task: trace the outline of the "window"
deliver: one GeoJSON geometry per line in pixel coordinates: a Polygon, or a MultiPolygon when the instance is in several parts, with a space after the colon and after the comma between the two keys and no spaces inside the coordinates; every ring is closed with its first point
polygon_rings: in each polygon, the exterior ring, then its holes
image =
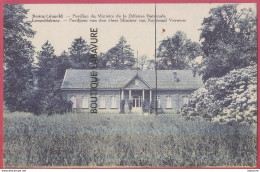
{"type": "Polygon", "coordinates": [[[76,97],[74,96],[72,96],[70,100],[70,102],[71,100],[73,104],[72,105],[73,110],[75,107],[76,109],[76,97]]]}
{"type": "Polygon", "coordinates": [[[139,81],[137,80],[135,80],[135,86],[138,86],[139,85],[139,81]]]}
{"type": "Polygon", "coordinates": [[[116,104],[117,100],[116,96],[112,96],[111,104],[111,108],[117,108],[116,106],[117,102],[116,104]]]}
{"type": "Polygon", "coordinates": [[[84,109],[88,108],[88,97],[84,97],[86,96],[82,97],[82,109],[84,109]]]}
{"type": "Polygon", "coordinates": [[[186,104],[188,104],[189,100],[189,98],[186,94],[184,97],[183,95],[183,105],[186,104]]]}
{"type": "Polygon", "coordinates": [[[100,108],[106,108],[106,101],[104,100],[106,100],[105,97],[106,96],[101,96],[100,99],[100,108]]]}
{"type": "Polygon", "coordinates": [[[166,108],[172,108],[172,103],[171,96],[166,96],[166,108]]]}
{"type": "Polygon", "coordinates": [[[161,107],[160,96],[157,96],[157,107],[160,108],[161,107]]]}

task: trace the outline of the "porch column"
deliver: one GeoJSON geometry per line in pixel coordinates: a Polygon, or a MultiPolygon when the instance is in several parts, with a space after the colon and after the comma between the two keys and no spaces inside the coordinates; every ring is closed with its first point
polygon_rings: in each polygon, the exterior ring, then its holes
{"type": "Polygon", "coordinates": [[[150,104],[152,101],[152,90],[150,88],[150,104]]]}
{"type": "Polygon", "coordinates": [[[129,100],[131,100],[131,90],[129,90],[129,100]]]}
{"type": "Polygon", "coordinates": [[[121,100],[125,99],[124,98],[124,90],[122,88],[121,95],[121,100]]]}
{"type": "Polygon", "coordinates": [[[144,98],[145,94],[145,92],[146,91],[142,90],[142,98],[144,102],[145,98],[145,96],[144,98]]]}

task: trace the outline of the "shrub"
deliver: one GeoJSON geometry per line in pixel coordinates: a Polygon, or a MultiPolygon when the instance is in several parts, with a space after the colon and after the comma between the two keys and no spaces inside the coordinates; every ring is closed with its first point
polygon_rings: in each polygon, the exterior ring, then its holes
{"type": "Polygon", "coordinates": [[[62,114],[68,112],[70,112],[72,108],[72,102],[64,99],[63,98],[60,91],[58,90],[54,91],[51,91],[47,93],[42,92],[40,91],[36,91],[31,99],[31,105],[30,112],[31,112],[37,115],[46,114],[50,115],[57,114],[62,114]]]}
{"type": "Polygon", "coordinates": [[[125,112],[125,100],[124,99],[120,101],[120,113],[124,114],[125,112]]]}
{"type": "Polygon", "coordinates": [[[144,100],[142,103],[142,112],[145,112],[146,104],[144,100]]]}
{"type": "Polygon", "coordinates": [[[151,101],[149,107],[149,113],[152,114],[154,110],[154,103],[155,102],[151,101]]]}
{"type": "Polygon", "coordinates": [[[129,113],[131,113],[133,103],[132,100],[129,100],[128,103],[129,113]]]}
{"type": "Polygon", "coordinates": [[[192,97],[188,105],[182,108],[182,114],[187,117],[188,116],[201,116],[211,121],[216,122],[226,123],[230,124],[235,122],[237,123],[248,124],[257,123],[257,65],[252,65],[242,69],[232,71],[226,75],[222,77],[218,78],[211,78],[205,83],[205,87],[199,89],[192,94],[192,97]]]}

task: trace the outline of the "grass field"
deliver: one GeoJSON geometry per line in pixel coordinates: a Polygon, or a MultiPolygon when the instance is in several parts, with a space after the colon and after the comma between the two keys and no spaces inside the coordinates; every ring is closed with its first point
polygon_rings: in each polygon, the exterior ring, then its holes
{"type": "Polygon", "coordinates": [[[72,114],[48,116],[34,116],[30,114],[20,113],[4,113],[4,165],[6,168],[15,167],[35,167],[74,166],[90,167],[105,166],[113,166],[168,167],[194,167],[217,166],[256,166],[256,149],[257,145],[256,138],[256,127],[240,126],[230,126],[210,123],[202,120],[188,121],[177,115],[173,115],[167,114],[155,116],[155,115],[146,116],[130,114],[100,114],[96,115],[88,114],[72,114]]]}

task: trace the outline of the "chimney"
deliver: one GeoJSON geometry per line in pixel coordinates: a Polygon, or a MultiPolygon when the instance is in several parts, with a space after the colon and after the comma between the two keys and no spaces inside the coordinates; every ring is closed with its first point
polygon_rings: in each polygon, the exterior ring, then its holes
{"type": "Polygon", "coordinates": [[[173,72],[173,82],[178,82],[179,81],[177,77],[177,72],[173,72]]]}

